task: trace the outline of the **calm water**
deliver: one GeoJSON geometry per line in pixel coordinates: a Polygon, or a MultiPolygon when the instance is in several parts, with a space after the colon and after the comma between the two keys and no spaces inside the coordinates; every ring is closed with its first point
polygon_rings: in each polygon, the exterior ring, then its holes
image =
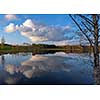
{"type": "Polygon", "coordinates": [[[1,55],[0,58],[0,84],[95,84],[95,78],[94,80],[93,70],[92,57],[87,54],[75,54],[73,53],[67,54],[63,52],[57,52],[53,54],[38,54],[32,55],[32,53],[25,53],[13,54],[9,54],[1,55]]]}

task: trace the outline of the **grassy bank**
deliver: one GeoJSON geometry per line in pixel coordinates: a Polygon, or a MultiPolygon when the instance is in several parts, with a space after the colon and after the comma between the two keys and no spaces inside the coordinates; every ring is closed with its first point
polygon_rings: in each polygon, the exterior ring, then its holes
{"type": "MultiPolygon", "coordinates": [[[[13,45],[7,45],[7,44],[3,46],[0,45],[0,54],[14,53],[25,52],[32,52],[33,54],[38,53],[43,53],[54,52],[63,51],[67,53],[79,53],[92,52],[92,48],[89,46],[81,46],[77,45],[69,46],[70,45],[64,46],[60,46],[50,45],[38,44],[34,44],[27,46],[22,46],[24,45],[20,46],[16,45],[12,46],[13,45]]],[[[100,52],[100,48],[99,46],[99,50],[100,52]]]]}

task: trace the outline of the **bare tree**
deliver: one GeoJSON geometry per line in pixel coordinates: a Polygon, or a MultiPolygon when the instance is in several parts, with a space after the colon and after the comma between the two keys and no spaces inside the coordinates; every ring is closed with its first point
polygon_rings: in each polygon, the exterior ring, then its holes
{"type": "Polygon", "coordinates": [[[79,29],[82,35],[84,35],[92,48],[93,48],[94,63],[94,67],[99,68],[100,70],[99,61],[99,35],[100,27],[99,23],[100,19],[100,15],[96,14],[90,14],[86,15],[82,14],[79,14],[75,15],[69,15],[70,17],[79,29]]]}

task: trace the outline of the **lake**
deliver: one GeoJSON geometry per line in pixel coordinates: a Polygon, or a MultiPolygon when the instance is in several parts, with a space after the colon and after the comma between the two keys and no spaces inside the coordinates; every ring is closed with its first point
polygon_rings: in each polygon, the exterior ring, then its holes
{"type": "Polygon", "coordinates": [[[54,52],[56,53],[38,54],[26,53],[8,54],[6,54],[0,55],[0,84],[23,84],[48,85],[73,85],[79,85],[90,84],[96,84],[95,77],[94,79],[94,75],[93,62],[92,64],[93,57],[90,55],[86,53],[82,54],[70,53],[58,52],[54,52]]]}

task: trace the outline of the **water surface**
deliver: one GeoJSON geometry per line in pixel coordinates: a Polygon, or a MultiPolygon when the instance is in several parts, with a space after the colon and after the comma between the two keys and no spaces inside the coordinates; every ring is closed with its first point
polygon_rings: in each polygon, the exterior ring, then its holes
{"type": "Polygon", "coordinates": [[[95,78],[94,80],[93,70],[92,57],[88,54],[77,54],[73,53],[55,52],[57,53],[49,54],[36,54],[32,55],[32,53],[25,53],[9,54],[5,54],[0,56],[0,84],[38,84],[36,85],[40,84],[40,85],[44,84],[48,85],[53,84],[74,84],[95,84],[95,78]]]}

